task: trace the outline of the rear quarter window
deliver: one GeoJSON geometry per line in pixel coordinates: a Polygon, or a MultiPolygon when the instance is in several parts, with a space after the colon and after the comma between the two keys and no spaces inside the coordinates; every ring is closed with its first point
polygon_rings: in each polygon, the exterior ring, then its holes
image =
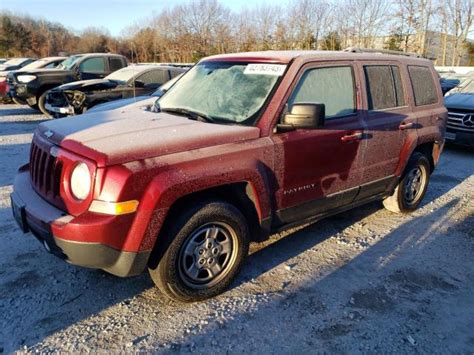
{"type": "Polygon", "coordinates": [[[423,66],[408,66],[408,70],[411,82],[413,89],[413,93],[416,106],[420,106],[434,104],[438,102],[437,90],[434,82],[431,70],[427,67],[423,66]]]}

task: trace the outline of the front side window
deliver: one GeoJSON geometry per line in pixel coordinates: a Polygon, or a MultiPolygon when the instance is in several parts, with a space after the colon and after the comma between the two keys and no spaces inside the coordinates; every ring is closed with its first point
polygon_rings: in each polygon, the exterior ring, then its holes
{"type": "Polygon", "coordinates": [[[85,72],[92,72],[101,73],[105,72],[105,63],[104,58],[89,58],[91,59],[86,59],[80,66],[82,71],[85,72]]]}
{"type": "Polygon", "coordinates": [[[155,85],[159,85],[163,84],[169,80],[169,77],[168,70],[160,69],[161,70],[155,69],[157,70],[146,71],[148,72],[144,73],[137,77],[137,80],[141,81],[146,85],[144,86],[155,85]]]}
{"type": "Polygon", "coordinates": [[[263,106],[285,69],[287,65],[258,63],[232,62],[223,62],[206,61],[198,64],[191,69],[162,96],[158,103],[162,111],[181,109],[200,113],[217,120],[249,125],[254,124],[259,112],[263,106]]]}
{"type": "Polygon", "coordinates": [[[290,112],[293,105],[299,103],[321,103],[325,105],[326,118],[331,118],[348,115],[354,113],[356,108],[355,99],[354,80],[351,66],[341,66],[339,67],[326,67],[307,70],[302,76],[293,93],[289,101],[289,108],[290,112]]]}
{"type": "Polygon", "coordinates": [[[397,66],[383,65],[372,65],[368,66],[364,66],[364,70],[366,82],[368,101],[368,106],[369,110],[379,110],[404,106],[405,103],[402,84],[399,70],[397,66]]]}
{"type": "Polygon", "coordinates": [[[438,99],[435,84],[433,80],[433,77],[429,68],[422,66],[408,66],[408,69],[413,89],[413,92],[415,100],[415,105],[420,106],[433,104],[438,102],[438,99]]]}

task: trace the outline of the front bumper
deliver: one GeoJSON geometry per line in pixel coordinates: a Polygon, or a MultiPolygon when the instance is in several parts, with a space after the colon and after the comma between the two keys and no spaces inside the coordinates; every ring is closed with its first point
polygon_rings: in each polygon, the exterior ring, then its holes
{"type": "Polygon", "coordinates": [[[35,105],[37,103],[36,96],[36,89],[33,89],[27,84],[13,82],[9,82],[9,96],[23,102],[25,102],[31,105],[35,105]]]}
{"type": "MultiPolygon", "coordinates": [[[[31,185],[27,168],[21,168],[15,179],[14,191],[11,195],[12,208],[13,216],[24,233],[31,232],[46,248],[51,253],[72,264],[90,268],[102,269],[112,274],[123,277],[137,275],[145,269],[151,252],[147,251],[132,252],[120,250],[101,243],[69,240],[55,236],[52,231],[54,225],[63,227],[73,221],[74,217],[66,214],[45,201],[36,193],[31,185]]],[[[79,225],[74,229],[79,233],[87,233],[86,229],[82,231],[79,225]]]]}
{"type": "Polygon", "coordinates": [[[465,146],[474,147],[474,132],[471,132],[454,130],[448,127],[446,131],[445,139],[448,144],[450,143],[453,144],[465,146]]]}
{"type": "Polygon", "coordinates": [[[60,107],[51,105],[51,104],[46,103],[45,106],[46,110],[47,110],[50,112],[58,113],[68,115],[74,115],[75,113],[74,107],[70,106],[60,107]]]}

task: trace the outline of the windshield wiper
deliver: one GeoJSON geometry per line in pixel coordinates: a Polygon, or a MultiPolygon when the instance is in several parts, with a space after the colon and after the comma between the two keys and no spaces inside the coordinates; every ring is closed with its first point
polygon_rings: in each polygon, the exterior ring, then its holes
{"type": "Polygon", "coordinates": [[[183,115],[189,118],[190,119],[198,121],[211,123],[215,123],[215,120],[211,117],[203,113],[190,110],[183,108],[164,108],[166,109],[161,108],[160,110],[161,112],[170,113],[174,113],[183,115]]]}

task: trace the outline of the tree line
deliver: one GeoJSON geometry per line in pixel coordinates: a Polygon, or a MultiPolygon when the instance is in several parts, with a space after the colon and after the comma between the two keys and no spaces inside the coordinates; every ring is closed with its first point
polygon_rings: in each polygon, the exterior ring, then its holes
{"type": "Polygon", "coordinates": [[[124,55],[134,62],[194,62],[205,56],[221,53],[261,50],[309,49],[338,50],[351,46],[368,48],[380,46],[380,36],[388,34],[383,44],[384,48],[415,52],[427,57],[427,35],[429,31],[442,32],[439,63],[445,65],[458,65],[467,45],[473,19],[473,0],[367,0],[289,0],[285,5],[257,5],[234,12],[217,0],[191,0],[187,3],[166,8],[160,12],[124,29],[121,35],[114,37],[104,28],[88,28],[78,33],[59,24],[42,19],[35,19],[6,12],[0,13],[0,56],[31,56],[42,57],[65,53],[69,54],[85,52],[116,52],[124,55]]]}

